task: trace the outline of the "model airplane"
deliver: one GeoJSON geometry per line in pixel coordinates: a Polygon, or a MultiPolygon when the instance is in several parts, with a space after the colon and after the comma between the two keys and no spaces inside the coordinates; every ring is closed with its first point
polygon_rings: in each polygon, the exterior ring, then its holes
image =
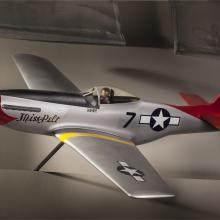
{"type": "Polygon", "coordinates": [[[189,106],[179,106],[151,103],[143,101],[138,98],[118,89],[107,87],[95,87],[87,91],[82,92],[73,84],[52,64],[46,59],[32,55],[26,54],[18,54],[13,57],[16,64],[27,85],[30,90],[0,90],[1,101],[0,116],[0,124],[16,130],[33,133],[54,136],[58,138],[60,142],[50,154],[37,166],[35,170],[39,170],[65,143],[78,152],[129,196],[137,198],[151,198],[172,197],[174,195],[166,184],[141,153],[136,146],[172,134],[213,131],[220,128],[220,97],[210,104],[196,95],[182,94],[189,106]]]}

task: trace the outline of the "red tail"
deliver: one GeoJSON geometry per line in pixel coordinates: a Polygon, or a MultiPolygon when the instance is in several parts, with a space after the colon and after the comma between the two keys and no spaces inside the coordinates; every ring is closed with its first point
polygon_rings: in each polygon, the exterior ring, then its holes
{"type": "Polygon", "coordinates": [[[208,104],[208,102],[204,100],[204,99],[197,95],[184,93],[180,93],[181,97],[190,105],[201,105],[208,104]]]}
{"type": "Polygon", "coordinates": [[[220,108],[220,93],[214,100],[212,104],[215,106],[220,108]]]}
{"type": "Polygon", "coordinates": [[[214,127],[219,130],[220,130],[220,95],[219,95],[215,98],[213,102],[209,103],[199,96],[192,94],[180,93],[181,97],[190,105],[188,106],[172,106],[193,116],[203,120],[207,122],[214,127]]]}

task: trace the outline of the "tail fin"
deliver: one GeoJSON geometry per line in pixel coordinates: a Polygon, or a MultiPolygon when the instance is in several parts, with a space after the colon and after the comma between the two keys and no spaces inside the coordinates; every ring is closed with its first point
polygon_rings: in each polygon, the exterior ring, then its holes
{"type": "Polygon", "coordinates": [[[213,105],[217,107],[217,106],[220,107],[220,93],[214,100],[212,103],[213,105]]]}
{"type": "Polygon", "coordinates": [[[180,93],[181,97],[185,100],[187,104],[194,106],[199,105],[203,105],[208,104],[208,102],[204,100],[204,99],[197,95],[184,93],[180,93]]]}
{"type": "MultiPolygon", "coordinates": [[[[201,113],[202,114],[199,114],[201,119],[202,119],[208,123],[215,128],[219,130],[220,130],[220,95],[219,95],[210,103],[209,103],[199,96],[197,95],[192,94],[180,93],[181,97],[191,106],[195,106],[195,107],[199,105],[203,105],[207,106],[204,108],[207,110],[205,114],[201,113]]],[[[197,108],[197,110],[195,109],[195,113],[196,112],[200,111],[197,108]]]]}
{"type": "Polygon", "coordinates": [[[197,95],[193,94],[183,93],[181,91],[180,95],[185,101],[185,102],[191,106],[204,105],[211,104],[209,105],[219,106],[220,108],[220,94],[216,96],[212,102],[210,103],[209,103],[201,97],[197,95]]]}

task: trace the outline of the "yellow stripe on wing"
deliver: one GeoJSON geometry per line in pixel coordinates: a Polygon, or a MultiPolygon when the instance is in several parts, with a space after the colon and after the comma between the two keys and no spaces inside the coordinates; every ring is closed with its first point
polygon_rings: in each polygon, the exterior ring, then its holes
{"type": "Polygon", "coordinates": [[[125,144],[133,146],[135,145],[131,142],[130,141],[126,141],[116,138],[104,135],[92,133],[86,133],[70,132],[72,133],[67,133],[59,134],[56,136],[60,139],[59,140],[65,143],[65,141],[71,138],[82,137],[92,137],[100,139],[107,140],[123,144],[125,144]]]}

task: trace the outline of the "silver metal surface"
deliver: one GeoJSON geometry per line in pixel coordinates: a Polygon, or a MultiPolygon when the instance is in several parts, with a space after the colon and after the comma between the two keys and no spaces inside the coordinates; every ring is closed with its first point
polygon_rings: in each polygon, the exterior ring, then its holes
{"type": "Polygon", "coordinates": [[[22,105],[41,109],[41,113],[30,113],[7,109],[2,109],[6,114],[16,118],[17,120],[11,122],[5,125],[13,129],[33,133],[53,135],[55,133],[59,133],[63,131],[72,131],[76,129],[88,130],[95,132],[102,132],[113,135],[133,141],[137,145],[138,145],[161,138],[168,135],[176,134],[211,131],[210,126],[205,122],[188,114],[167,105],[140,101],[130,103],[108,104],[100,105],[100,108],[90,112],[90,108],[52,103],[8,96],[1,96],[1,105],[22,105]],[[171,116],[179,118],[179,123],[177,126],[169,125],[164,129],[158,132],[152,129],[149,123],[140,123],[143,116],[151,116],[152,112],[160,108],[168,110],[171,116]],[[56,116],[59,119],[55,122],[40,120],[33,120],[32,116],[42,119],[47,116],[52,118],[56,116]],[[125,128],[123,127],[131,117],[126,112],[135,112],[136,115],[132,122],[125,128]]]}
{"type": "Polygon", "coordinates": [[[79,153],[100,171],[120,188],[129,196],[136,198],[152,198],[173,197],[173,194],[169,188],[138,149],[134,146],[107,140],[105,140],[93,137],[75,137],[67,140],[64,142],[67,144],[79,153]],[[121,168],[121,172],[118,170],[121,168]]]}
{"type": "MultiPolygon", "coordinates": [[[[1,109],[3,115],[14,119],[5,126],[13,129],[37,134],[54,135],[59,136],[61,133],[69,138],[59,139],[71,146],[118,186],[130,196],[137,198],[148,198],[169,197],[173,195],[148,162],[135,146],[128,144],[128,141],[138,145],[173,134],[179,134],[196,132],[213,131],[207,123],[180,110],[169,105],[147,102],[139,100],[128,101],[124,103],[98,104],[95,108],[90,108],[58,103],[52,103],[48,101],[41,101],[24,98],[20,98],[9,95],[1,95],[1,106],[19,106],[19,108],[7,108],[1,109]],[[77,128],[81,130],[83,135],[73,138],[68,136],[68,133],[76,132],[77,128]],[[41,112],[27,112],[27,108],[34,109],[41,109],[41,112]],[[100,139],[97,133],[101,133],[108,138],[100,139]],[[119,138],[124,141],[114,141],[119,138]],[[84,136],[85,132],[88,135],[84,136]]],[[[53,71],[50,71],[53,66],[45,60],[35,56],[27,55],[18,55],[17,61],[21,58],[18,65],[24,76],[26,82],[30,88],[41,88],[37,81],[40,75],[31,75],[37,70],[38,64],[41,70],[42,76],[45,80],[51,82],[49,88],[56,89],[55,85],[60,85],[57,91],[76,91],[77,89],[70,88],[72,84],[59,72],[55,72],[57,77],[53,78],[53,71]],[[64,77],[64,84],[61,83],[64,77]]],[[[47,84],[40,84],[46,89],[47,84]]]]}
{"type": "MultiPolygon", "coordinates": [[[[142,145],[138,147],[151,164],[160,174],[175,194],[176,198],[162,199],[132,199],[124,194],[121,190],[76,152],[66,145],[51,160],[42,170],[48,172],[55,172],[55,174],[50,174],[43,172],[32,172],[33,167],[58,143],[57,138],[20,132],[0,126],[1,135],[0,160],[0,185],[1,198],[0,218],[6,219],[40,219],[111,219],[220,219],[219,205],[220,201],[220,168],[220,149],[219,145],[220,137],[219,132],[215,132],[179,135],[173,135],[142,145]]],[[[144,100],[180,105],[185,104],[178,94],[179,91],[188,92],[200,95],[206,100],[210,100],[219,93],[220,83],[220,60],[209,57],[174,56],[173,51],[168,49],[117,47],[107,47],[103,46],[51,43],[5,39],[0,39],[0,73],[0,89],[17,88],[21,89],[26,88],[25,84],[11,59],[11,55],[17,53],[34,53],[39,56],[46,57],[64,72],[66,76],[84,90],[93,86],[107,84],[128,91],[144,100]],[[126,68],[123,72],[112,72],[111,69],[126,68]]]]}
{"type": "Polygon", "coordinates": [[[44,90],[56,91],[65,92],[79,92],[80,90],[75,86],[51,63],[47,59],[29,54],[17,54],[13,56],[13,57],[16,64],[29,89],[44,90]]]}
{"type": "MultiPolygon", "coordinates": [[[[142,144],[162,137],[170,134],[209,131],[210,127],[204,122],[198,119],[167,105],[150,103],[139,101],[129,103],[111,104],[101,105],[99,108],[92,111],[88,108],[45,102],[6,96],[1,96],[1,105],[23,105],[41,109],[40,113],[32,113],[22,112],[15,109],[2,109],[7,114],[17,119],[9,123],[5,126],[21,131],[49,135],[73,132],[80,128],[84,132],[96,133],[100,132],[117,137],[128,139],[132,141],[136,144],[142,144]],[[170,112],[172,118],[179,120],[170,120],[171,123],[162,131],[156,131],[150,126],[149,121],[141,120],[144,117],[152,117],[152,113],[157,109],[165,109],[170,112]],[[129,119],[127,113],[132,111],[135,112],[135,118],[126,128],[125,125],[129,119]]],[[[79,137],[73,140],[64,141],[76,150],[105,175],[130,196],[137,198],[145,198],[168,197],[174,196],[155,172],[142,154],[135,147],[117,143],[113,141],[101,141],[95,138],[79,137]],[[117,166],[121,165],[120,161],[144,173],[144,181],[139,181],[130,176],[127,176],[117,171],[117,166]]]]}

